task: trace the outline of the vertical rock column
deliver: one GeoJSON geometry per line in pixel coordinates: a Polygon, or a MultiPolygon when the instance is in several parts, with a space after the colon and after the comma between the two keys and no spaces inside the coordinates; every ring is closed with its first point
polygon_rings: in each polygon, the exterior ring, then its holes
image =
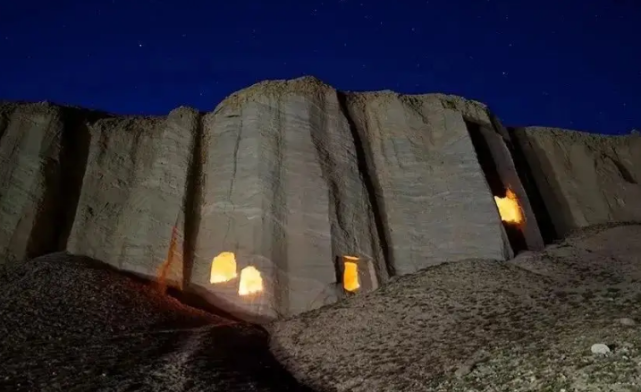
{"type": "Polygon", "coordinates": [[[180,285],[182,281],[182,245],[184,237],[184,210],[186,183],[199,114],[187,108],[180,108],[171,112],[167,118],[123,118],[97,121],[91,129],[91,141],[87,167],[75,222],[67,245],[70,252],[97,258],[118,268],[156,279],[162,273],[170,284],[180,285]],[[168,255],[173,236],[179,236],[173,241],[181,246],[168,255]]]}
{"type": "MultiPolygon", "coordinates": [[[[323,171],[323,166],[328,164],[327,160],[321,161],[319,153],[323,148],[324,141],[320,134],[327,131],[327,118],[332,115],[326,112],[326,92],[315,88],[308,91],[289,91],[281,96],[279,115],[280,127],[268,137],[269,143],[279,150],[278,169],[270,172],[264,172],[260,177],[278,182],[278,192],[274,194],[274,199],[282,210],[276,216],[285,234],[284,238],[273,238],[273,244],[279,248],[279,268],[281,287],[281,305],[286,315],[295,314],[336,301],[335,283],[336,279],[332,249],[332,234],[330,216],[330,190],[323,171]],[[271,176],[280,172],[280,179],[271,176]]],[[[333,115],[339,114],[334,105],[333,115]]]]}
{"type": "Polygon", "coordinates": [[[58,250],[57,243],[61,222],[56,222],[57,212],[62,195],[61,185],[60,158],[62,147],[63,125],[60,108],[46,103],[20,105],[4,104],[0,106],[0,264],[7,259],[19,260],[58,250]]]}
{"type": "Polygon", "coordinates": [[[343,292],[343,261],[345,256],[358,257],[358,272],[361,292],[375,288],[376,284],[389,278],[389,273],[386,263],[384,248],[384,235],[378,222],[375,190],[371,180],[363,145],[346,103],[345,95],[329,88],[324,88],[318,103],[310,106],[310,120],[312,137],[317,149],[317,159],[321,166],[323,176],[329,192],[329,211],[331,227],[332,249],[332,257],[337,263],[339,294],[343,292]]]}
{"type": "Polygon", "coordinates": [[[474,149],[461,114],[456,111],[437,107],[421,100],[403,101],[396,94],[379,93],[353,96],[348,103],[366,148],[377,187],[377,193],[389,240],[389,259],[396,274],[408,274],[431,265],[473,257],[504,259],[509,256],[509,244],[505,241],[499,216],[483,173],[474,153],[474,149]]]}
{"type": "Polygon", "coordinates": [[[272,318],[308,310],[316,300],[322,305],[325,296],[333,296],[335,279],[332,256],[328,192],[317,157],[317,151],[312,136],[312,122],[319,119],[310,114],[311,107],[318,104],[305,96],[286,93],[271,93],[251,90],[241,92],[222,103],[214,114],[208,116],[205,122],[202,217],[196,248],[197,256],[190,282],[202,291],[207,291],[214,302],[218,302],[229,311],[272,318]],[[234,252],[237,258],[239,277],[226,283],[212,284],[208,281],[212,257],[224,251],[234,252]],[[264,284],[263,293],[241,297],[238,292],[241,269],[251,265],[261,272],[264,284]]]}
{"type": "MultiPolygon", "coordinates": [[[[275,284],[277,267],[272,261],[271,232],[280,227],[271,224],[275,221],[272,210],[271,187],[267,187],[258,175],[261,169],[270,167],[278,153],[264,146],[263,135],[273,129],[277,112],[267,104],[240,105],[236,102],[224,101],[215,111],[204,116],[202,140],[202,174],[200,186],[200,220],[195,243],[195,255],[189,281],[189,288],[203,296],[211,303],[237,316],[265,317],[272,318],[277,314],[275,284]],[[223,252],[233,252],[237,263],[235,267],[236,275],[227,281],[211,283],[210,279],[213,259],[223,252]],[[242,268],[255,267],[261,274],[263,285],[262,292],[243,297],[238,294],[242,268]]],[[[283,233],[279,231],[280,238],[284,238],[283,233]]]]}

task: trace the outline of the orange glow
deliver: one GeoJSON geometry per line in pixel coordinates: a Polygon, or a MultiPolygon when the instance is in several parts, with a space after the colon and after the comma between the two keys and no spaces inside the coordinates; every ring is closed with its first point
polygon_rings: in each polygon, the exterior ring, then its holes
{"type": "Polygon", "coordinates": [[[210,278],[210,283],[221,283],[229,281],[237,277],[237,271],[236,262],[234,253],[230,252],[222,252],[212,260],[210,278]]]}
{"type": "Polygon", "coordinates": [[[263,291],[263,283],[262,279],[261,274],[256,268],[252,266],[248,266],[241,270],[240,279],[240,283],[238,291],[238,294],[242,296],[247,295],[258,293],[263,291]]]}
{"type": "Polygon", "coordinates": [[[358,273],[358,258],[353,256],[343,256],[344,265],[343,280],[343,285],[345,290],[351,292],[355,291],[360,288],[360,285],[358,273]]]}
{"type": "MultiPolygon", "coordinates": [[[[177,225],[175,224],[172,229],[172,235],[170,241],[168,250],[167,257],[159,267],[157,273],[157,277],[156,281],[157,285],[157,289],[164,294],[167,288],[167,276],[169,275],[172,263],[176,262],[180,264],[182,260],[179,253],[176,251],[176,247],[178,232],[177,225]]],[[[180,279],[179,282],[174,282],[182,290],[182,282],[180,279]]]]}
{"type": "Polygon", "coordinates": [[[496,196],[494,198],[498,208],[502,221],[510,223],[521,223],[523,220],[523,215],[516,196],[509,188],[506,193],[506,197],[500,198],[496,196]]]}

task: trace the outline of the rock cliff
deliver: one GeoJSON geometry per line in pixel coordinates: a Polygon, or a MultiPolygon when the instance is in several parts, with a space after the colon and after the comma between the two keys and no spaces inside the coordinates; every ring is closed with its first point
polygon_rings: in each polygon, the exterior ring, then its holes
{"type": "Polygon", "coordinates": [[[638,135],[620,136],[605,136],[553,128],[530,127],[510,129],[519,150],[532,170],[532,176],[549,209],[553,225],[558,237],[564,237],[569,233],[579,228],[602,223],[628,221],[641,221],[641,139],[638,135]]]}
{"type": "Polygon", "coordinates": [[[343,287],[349,271],[356,270],[358,293],[374,289],[394,276],[409,274],[432,265],[474,257],[499,260],[510,259],[517,251],[541,249],[546,239],[595,222],[641,219],[638,153],[640,139],[602,137],[591,144],[576,133],[551,130],[505,128],[483,103],[440,94],[406,96],[391,92],[343,93],[311,77],[260,83],[231,95],[212,112],[202,113],[181,106],[164,117],[117,116],[45,103],[4,103],[0,105],[0,258],[17,261],[60,250],[91,257],[116,267],[198,294],[224,309],[253,320],[280,318],[316,308],[355,293],[343,287]],[[518,223],[507,223],[498,199],[518,202],[518,223]],[[579,160],[597,168],[587,174],[579,160]]]}

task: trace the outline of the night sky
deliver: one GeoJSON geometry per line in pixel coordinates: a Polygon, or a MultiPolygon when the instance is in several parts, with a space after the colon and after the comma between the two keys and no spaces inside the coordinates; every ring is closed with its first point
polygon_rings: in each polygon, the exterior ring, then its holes
{"type": "Polygon", "coordinates": [[[641,0],[436,0],[422,1],[326,0],[322,1],[264,0],[209,1],[189,0],[28,0],[20,1],[0,0],[0,99],[60,102],[125,114],[164,114],[180,104],[211,111],[225,95],[261,80],[313,75],[341,90],[392,90],[404,93],[445,92],[483,101],[508,125],[540,125],[609,133],[626,133],[641,126],[641,0]]]}

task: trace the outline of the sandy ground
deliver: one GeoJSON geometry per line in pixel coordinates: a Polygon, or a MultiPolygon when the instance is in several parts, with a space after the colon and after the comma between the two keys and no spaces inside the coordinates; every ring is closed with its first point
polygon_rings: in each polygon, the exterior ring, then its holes
{"type": "Polygon", "coordinates": [[[270,327],[272,352],[297,378],[320,391],[480,391],[641,391],[641,225],[623,225],[615,227],[600,226],[585,230],[539,253],[523,253],[512,261],[472,260],[440,265],[409,276],[401,277],[377,291],[274,324],[270,327]],[[593,354],[593,344],[605,344],[609,354],[593,354]]]}
{"type": "Polygon", "coordinates": [[[188,307],[165,295],[161,295],[149,284],[106,268],[96,261],[60,254],[54,254],[35,259],[17,267],[7,268],[0,273],[0,391],[306,391],[286,373],[268,352],[267,336],[264,330],[188,307]]]}

